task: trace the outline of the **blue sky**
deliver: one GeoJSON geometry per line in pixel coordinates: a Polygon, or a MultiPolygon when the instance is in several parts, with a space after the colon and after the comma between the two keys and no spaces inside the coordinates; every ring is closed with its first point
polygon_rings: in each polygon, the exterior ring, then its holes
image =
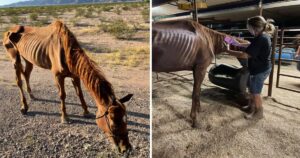
{"type": "Polygon", "coordinates": [[[0,0],[0,5],[5,5],[17,2],[24,1],[26,0],[0,0]]]}

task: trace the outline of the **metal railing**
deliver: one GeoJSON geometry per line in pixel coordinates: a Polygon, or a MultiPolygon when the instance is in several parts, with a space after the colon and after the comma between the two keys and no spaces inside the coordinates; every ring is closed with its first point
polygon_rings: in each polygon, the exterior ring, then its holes
{"type": "Polygon", "coordinates": [[[296,44],[294,43],[284,43],[284,39],[300,39],[300,37],[286,37],[284,36],[285,32],[299,32],[300,34],[300,29],[298,28],[282,28],[280,32],[281,32],[280,37],[279,49],[278,66],[277,73],[276,88],[278,88],[286,90],[300,93],[300,90],[298,90],[281,86],[279,85],[280,81],[280,76],[288,77],[293,78],[300,79],[300,77],[298,76],[282,73],[281,74],[281,69],[282,61],[295,62],[300,62],[300,60],[292,59],[282,59],[282,50],[283,46],[287,46],[285,45],[292,46],[296,46],[296,44]]]}

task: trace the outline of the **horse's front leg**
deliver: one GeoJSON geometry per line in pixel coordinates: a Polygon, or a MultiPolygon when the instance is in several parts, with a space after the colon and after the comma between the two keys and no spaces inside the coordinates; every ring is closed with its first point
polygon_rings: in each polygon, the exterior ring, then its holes
{"type": "Polygon", "coordinates": [[[192,120],[192,127],[195,127],[196,122],[197,112],[200,112],[201,108],[200,103],[200,99],[201,85],[205,77],[207,66],[200,65],[196,65],[193,70],[194,84],[193,88],[192,101],[192,106],[190,116],[192,120]]]}
{"type": "Polygon", "coordinates": [[[90,117],[89,113],[88,108],[84,99],[80,83],[80,79],[77,77],[73,77],[72,80],[73,85],[75,89],[76,93],[80,100],[81,101],[81,105],[84,111],[83,114],[84,117],[90,117]]]}
{"type": "Polygon", "coordinates": [[[33,69],[33,64],[28,61],[25,59],[24,58],[25,64],[25,69],[24,73],[22,73],[26,82],[27,90],[27,91],[29,94],[31,99],[34,99],[34,97],[31,90],[30,83],[29,78],[30,80],[30,75],[33,69]]]}
{"type": "Polygon", "coordinates": [[[25,115],[26,113],[27,115],[28,107],[27,102],[25,96],[24,97],[24,92],[22,87],[22,83],[21,74],[23,71],[22,65],[21,63],[20,56],[17,56],[15,60],[14,66],[16,75],[16,79],[17,85],[19,89],[20,93],[21,105],[22,103],[21,108],[21,113],[25,115]]]}
{"type": "Polygon", "coordinates": [[[66,112],[65,101],[66,95],[64,87],[64,77],[60,75],[55,75],[55,78],[56,84],[59,90],[59,94],[61,102],[61,123],[69,123],[69,120],[66,112]]]}

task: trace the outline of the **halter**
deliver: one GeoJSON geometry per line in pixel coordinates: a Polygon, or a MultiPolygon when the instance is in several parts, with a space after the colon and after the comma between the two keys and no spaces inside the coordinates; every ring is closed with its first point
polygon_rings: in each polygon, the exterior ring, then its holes
{"type": "MultiPolygon", "coordinates": [[[[96,118],[96,120],[104,117],[105,119],[110,132],[113,134],[108,137],[119,137],[123,135],[124,134],[120,135],[122,134],[114,134],[111,128],[109,120],[107,116],[109,113],[108,109],[109,109],[110,106],[107,106],[106,111],[104,112],[105,113],[99,116],[96,116],[95,120],[96,118]]],[[[126,118],[125,122],[127,125],[127,115],[125,112],[125,116],[126,118]]],[[[116,102],[116,98],[114,96],[113,99],[113,103],[116,102]]],[[[124,135],[128,134],[128,133],[127,131],[124,135]]]]}

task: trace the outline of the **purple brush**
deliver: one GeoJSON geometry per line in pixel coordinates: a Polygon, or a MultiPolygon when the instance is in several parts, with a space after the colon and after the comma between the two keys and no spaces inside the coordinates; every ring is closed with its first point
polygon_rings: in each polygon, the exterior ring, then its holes
{"type": "Polygon", "coordinates": [[[235,40],[235,39],[228,36],[226,36],[224,40],[225,40],[226,43],[234,46],[243,47],[247,47],[243,45],[242,45],[235,40]]]}

